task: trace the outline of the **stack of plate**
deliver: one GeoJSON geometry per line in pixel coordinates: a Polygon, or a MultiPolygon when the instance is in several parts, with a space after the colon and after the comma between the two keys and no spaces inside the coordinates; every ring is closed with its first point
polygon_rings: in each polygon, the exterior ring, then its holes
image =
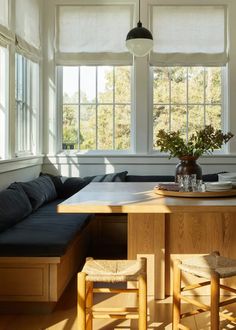
{"type": "Polygon", "coordinates": [[[222,174],[218,174],[218,176],[219,182],[223,182],[228,181],[226,182],[231,182],[233,187],[235,188],[236,186],[236,173],[220,173],[222,174]]]}
{"type": "Polygon", "coordinates": [[[232,189],[232,183],[230,182],[226,182],[226,181],[224,182],[210,182],[206,183],[206,191],[226,191],[232,189]]]}

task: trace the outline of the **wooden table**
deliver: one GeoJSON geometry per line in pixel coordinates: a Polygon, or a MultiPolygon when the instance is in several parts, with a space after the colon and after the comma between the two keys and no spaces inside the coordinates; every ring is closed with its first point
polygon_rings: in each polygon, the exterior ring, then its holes
{"type": "Polygon", "coordinates": [[[178,257],[183,259],[192,255],[209,253],[210,251],[217,250],[223,255],[236,259],[236,197],[218,198],[192,198],[164,197],[153,192],[156,183],[107,183],[103,182],[90,184],[70,198],[58,205],[58,212],[77,213],[128,213],[128,259],[134,259],[138,256],[146,256],[148,260],[148,293],[158,299],[163,299],[172,292],[171,281],[172,260],[178,257]]]}

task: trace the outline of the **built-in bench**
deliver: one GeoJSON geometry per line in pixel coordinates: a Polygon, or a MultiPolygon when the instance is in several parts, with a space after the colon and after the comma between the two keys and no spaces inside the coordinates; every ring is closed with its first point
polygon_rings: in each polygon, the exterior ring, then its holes
{"type": "Polygon", "coordinates": [[[72,277],[83,263],[88,252],[91,238],[91,221],[94,215],[88,214],[57,214],[57,205],[62,201],[81,189],[91,181],[125,181],[127,172],[81,178],[69,178],[62,180],[59,176],[43,175],[31,181],[14,183],[0,193],[0,301],[41,302],[56,302],[59,298],[72,277]]]}
{"type": "MultiPolygon", "coordinates": [[[[0,192],[0,301],[5,302],[57,302],[72,277],[76,273],[88,254],[88,250],[91,240],[94,241],[95,235],[97,243],[104,241],[104,232],[111,231],[111,221],[105,221],[103,216],[99,216],[97,222],[92,220],[95,216],[88,214],[58,214],[56,208],[59,203],[81,189],[91,181],[145,182],[173,181],[174,176],[137,176],[127,175],[126,172],[83,178],[69,178],[63,182],[59,176],[53,176],[43,175],[36,179],[26,183],[14,183],[7,189],[0,192]],[[105,228],[106,224],[109,228],[105,228]]],[[[123,217],[120,222],[119,217],[115,221],[117,227],[119,222],[119,234],[123,245],[125,241],[122,237],[122,230],[125,238],[126,224],[123,217]]],[[[217,174],[203,176],[204,181],[218,181],[217,174]]],[[[111,243],[114,243],[114,234],[113,238],[111,243]]]]}

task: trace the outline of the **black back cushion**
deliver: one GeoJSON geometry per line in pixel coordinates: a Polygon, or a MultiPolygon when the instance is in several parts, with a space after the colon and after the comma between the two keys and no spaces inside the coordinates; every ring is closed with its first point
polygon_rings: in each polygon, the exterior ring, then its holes
{"type": "Polygon", "coordinates": [[[54,185],[50,177],[46,176],[41,176],[31,181],[27,182],[20,182],[14,183],[9,187],[13,189],[19,185],[23,188],[29,199],[33,210],[37,209],[44,204],[51,201],[55,200],[57,197],[57,193],[54,185]]]}
{"type": "Polygon", "coordinates": [[[9,228],[29,215],[32,211],[32,207],[28,198],[24,191],[20,186],[15,189],[7,189],[0,191],[0,232],[1,232],[9,228]]]}
{"type": "Polygon", "coordinates": [[[122,172],[106,174],[94,176],[88,176],[83,178],[77,177],[73,177],[67,178],[63,184],[63,190],[62,188],[63,194],[59,197],[64,198],[68,198],[79,191],[91,182],[125,182],[126,180],[127,171],[122,172]]]}
{"type": "Polygon", "coordinates": [[[175,180],[174,176],[168,175],[128,175],[126,178],[127,182],[174,182],[175,180]]]}

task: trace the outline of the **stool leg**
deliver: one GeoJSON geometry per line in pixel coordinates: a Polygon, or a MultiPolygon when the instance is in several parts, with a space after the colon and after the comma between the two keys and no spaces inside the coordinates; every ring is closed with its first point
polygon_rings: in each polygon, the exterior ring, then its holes
{"type": "Polygon", "coordinates": [[[138,298],[139,302],[139,330],[146,330],[147,328],[147,286],[146,275],[140,275],[139,278],[139,294],[138,298]]]}
{"type": "Polygon", "coordinates": [[[86,273],[80,272],[77,276],[77,310],[78,326],[78,330],[86,330],[86,273]]]}
{"type": "Polygon", "coordinates": [[[211,330],[219,330],[219,295],[220,293],[219,280],[220,282],[219,277],[217,273],[213,272],[211,275],[211,330]]]}
{"type": "Polygon", "coordinates": [[[92,310],[91,310],[93,306],[93,282],[89,281],[87,281],[86,284],[87,289],[86,302],[86,330],[92,330],[92,323],[93,321],[92,310]]]}
{"type": "Polygon", "coordinates": [[[181,308],[181,301],[180,297],[181,289],[181,271],[179,267],[179,265],[181,262],[180,260],[176,260],[174,261],[173,278],[173,314],[172,319],[173,317],[172,324],[172,329],[175,330],[179,329],[180,318],[181,308]]]}

